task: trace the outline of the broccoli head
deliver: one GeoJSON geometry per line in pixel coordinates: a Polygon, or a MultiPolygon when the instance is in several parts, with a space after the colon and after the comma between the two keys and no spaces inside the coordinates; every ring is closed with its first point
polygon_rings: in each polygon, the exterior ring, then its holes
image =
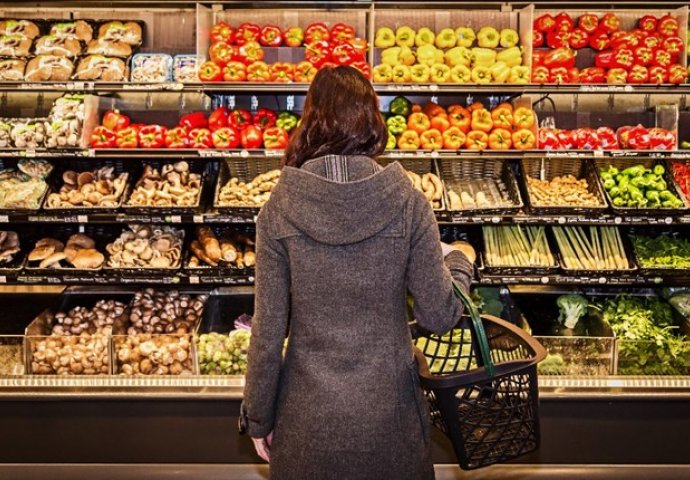
{"type": "Polygon", "coordinates": [[[588,302],[582,295],[572,294],[562,295],[557,299],[557,304],[559,308],[559,322],[569,329],[574,329],[580,318],[584,316],[587,312],[588,302]]]}

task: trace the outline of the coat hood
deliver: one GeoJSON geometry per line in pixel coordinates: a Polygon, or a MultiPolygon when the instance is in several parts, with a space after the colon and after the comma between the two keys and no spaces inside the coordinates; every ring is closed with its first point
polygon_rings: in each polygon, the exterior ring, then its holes
{"type": "Polygon", "coordinates": [[[399,163],[395,162],[381,169],[370,157],[349,156],[341,158],[341,166],[347,173],[346,178],[336,181],[329,179],[332,165],[327,162],[327,156],[305,162],[302,168],[284,167],[279,180],[271,195],[271,200],[284,217],[298,230],[318,242],[333,245],[344,245],[358,242],[374,236],[390,224],[394,218],[399,217],[413,190],[410,180],[399,163]]]}

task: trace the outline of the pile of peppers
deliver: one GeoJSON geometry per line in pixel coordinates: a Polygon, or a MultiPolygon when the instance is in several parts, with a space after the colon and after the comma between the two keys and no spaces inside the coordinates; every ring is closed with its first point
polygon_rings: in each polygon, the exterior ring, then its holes
{"type": "Polygon", "coordinates": [[[642,165],[637,165],[626,168],[621,171],[613,166],[601,169],[599,173],[605,189],[608,193],[614,206],[628,208],[682,208],[686,205],[670,190],[664,177],[665,169],[660,163],[649,169],[642,165]]]}

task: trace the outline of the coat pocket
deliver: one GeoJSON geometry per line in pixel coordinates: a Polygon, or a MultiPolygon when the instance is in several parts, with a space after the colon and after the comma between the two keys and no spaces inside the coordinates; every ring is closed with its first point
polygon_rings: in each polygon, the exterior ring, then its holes
{"type": "Polygon", "coordinates": [[[410,377],[413,390],[413,395],[416,406],[419,421],[424,440],[424,442],[428,444],[430,440],[430,418],[428,405],[424,396],[419,377],[418,372],[416,359],[410,364],[409,364],[407,369],[410,377]]]}

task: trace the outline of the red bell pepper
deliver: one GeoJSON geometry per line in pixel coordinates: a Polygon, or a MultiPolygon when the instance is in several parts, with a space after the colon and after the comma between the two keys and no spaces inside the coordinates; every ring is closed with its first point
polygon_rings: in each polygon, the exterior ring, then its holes
{"type": "Polygon", "coordinates": [[[324,23],[320,22],[316,22],[308,26],[304,32],[304,42],[307,44],[320,41],[328,41],[330,37],[330,33],[328,27],[324,23]]]}
{"type": "Polygon", "coordinates": [[[674,84],[678,84],[685,83],[688,77],[688,73],[686,68],[679,64],[673,64],[668,68],[669,74],[669,83],[674,84]]]}
{"type": "Polygon", "coordinates": [[[681,190],[686,200],[690,198],[690,165],[683,162],[677,161],[673,163],[672,168],[673,176],[681,190]]]}
{"type": "Polygon", "coordinates": [[[550,48],[569,47],[569,38],[572,32],[568,31],[553,30],[553,31],[547,33],[546,38],[546,45],[550,48]]]}
{"type": "Polygon", "coordinates": [[[270,68],[264,61],[258,61],[254,62],[247,67],[247,80],[251,82],[266,82],[271,80],[271,73],[270,68]]]}
{"type": "Polygon", "coordinates": [[[637,45],[640,41],[636,37],[628,32],[620,31],[614,32],[611,36],[610,47],[614,49],[614,50],[626,48],[631,48],[637,45]]]}
{"type": "Polygon", "coordinates": [[[116,139],[116,134],[105,126],[97,126],[93,131],[90,138],[90,143],[91,147],[98,148],[114,148],[116,139]]]}
{"type": "Polygon", "coordinates": [[[229,117],[228,124],[236,129],[241,130],[248,126],[252,124],[252,116],[250,112],[246,110],[242,109],[235,109],[230,112],[229,117]]]}
{"type": "Polygon", "coordinates": [[[600,148],[604,150],[616,150],[620,148],[616,134],[612,128],[608,127],[599,127],[596,131],[598,137],[600,148]]]}
{"type": "Polygon", "coordinates": [[[590,35],[589,42],[589,46],[593,49],[598,51],[602,51],[609,47],[610,43],[610,38],[607,32],[602,30],[598,30],[590,35]]]}
{"type": "Polygon", "coordinates": [[[294,65],[290,63],[284,62],[277,62],[270,65],[271,81],[278,82],[289,82],[293,81],[294,75],[294,65]]]}
{"type": "Polygon", "coordinates": [[[102,125],[108,129],[113,132],[126,128],[130,123],[130,118],[126,115],[120,113],[118,109],[106,111],[102,119],[102,125]]]}
{"type": "Polygon", "coordinates": [[[562,67],[557,67],[550,70],[549,75],[549,83],[555,83],[560,84],[577,82],[579,79],[579,75],[576,74],[574,81],[569,69],[562,67]]]}
{"type": "Polygon", "coordinates": [[[663,128],[651,128],[648,133],[649,135],[649,149],[654,150],[670,150],[674,149],[676,142],[675,135],[671,132],[663,128]]]}
{"type": "Polygon", "coordinates": [[[305,57],[307,61],[308,61],[318,68],[325,62],[329,60],[329,43],[323,40],[322,41],[318,41],[307,43],[305,53],[305,57]]]}
{"type": "Polygon", "coordinates": [[[648,37],[650,34],[649,32],[642,30],[638,28],[632,29],[629,33],[637,38],[640,44],[643,43],[644,39],[648,37]]]}
{"type": "Polygon", "coordinates": [[[570,34],[568,41],[569,46],[574,49],[580,49],[588,46],[589,40],[589,35],[583,29],[575,28],[570,34]]]}
{"type": "Polygon", "coordinates": [[[165,145],[165,140],[167,129],[166,127],[159,125],[147,125],[138,130],[138,143],[141,148],[163,148],[165,145]]]}
{"type": "Polygon", "coordinates": [[[631,128],[627,133],[627,143],[629,148],[636,150],[648,150],[650,146],[650,139],[649,130],[641,125],[636,126],[631,128]]]}
{"type": "Polygon", "coordinates": [[[541,51],[533,51],[532,56],[532,66],[533,68],[544,65],[543,64],[544,58],[547,52],[541,51]]]}
{"type": "Polygon", "coordinates": [[[628,76],[628,72],[624,68],[616,67],[617,68],[612,68],[608,70],[606,78],[608,84],[625,84],[628,76]]]}
{"type": "Polygon", "coordinates": [[[642,30],[646,32],[653,33],[657,30],[658,20],[655,16],[651,15],[645,15],[638,20],[638,27],[642,30]]]}
{"type": "Polygon", "coordinates": [[[616,131],[616,135],[621,149],[629,149],[629,138],[630,132],[633,127],[631,126],[621,126],[616,131]]]}
{"type": "Polygon", "coordinates": [[[258,127],[263,130],[267,129],[275,125],[277,120],[277,116],[276,113],[269,109],[265,108],[259,108],[254,114],[251,121],[254,126],[258,127]]]}
{"type": "Polygon", "coordinates": [[[532,78],[531,76],[532,83],[543,84],[549,82],[550,73],[548,68],[544,66],[539,66],[532,69],[532,78]]]}
{"type": "Polygon", "coordinates": [[[331,29],[329,33],[329,41],[333,43],[350,43],[356,36],[355,29],[351,26],[341,23],[336,23],[331,29]]]}
{"type": "Polygon", "coordinates": [[[240,82],[245,81],[247,77],[246,72],[246,66],[242,63],[238,61],[231,61],[224,67],[222,72],[223,80],[227,82],[240,82]]]}
{"type": "Polygon", "coordinates": [[[261,30],[259,38],[258,38],[260,45],[267,47],[279,47],[282,43],[282,33],[279,27],[272,25],[265,25],[261,30]]]}
{"type": "Polygon", "coordinates": [[[201,125],[198,127],[207,127],[212,132],[221,128],[228,126],[229,112],[226,107],[218,107],[210,114],[208,120],[207,125],[201,125]]]}
{"type": "Polygon", "coordinates": [[[655,66],[660,66],[666,68],[670,67],[673,62],[672,54],[666,51],[661,49],[657,49],[654,53],[654,58],[652,64],[655,66]]]}
{"type": "Polygon", "coordinates": [[[358,56],[364,59],[366,56],[366,52],[368,51],[369,45],[366,39],[356,37],[348,42],[354,49],[358,56]]]}
{"type": "Polygon", "coordinates": [[[599,20],[596,14],[584,14],[579,17],[577,24],[580,29],[590,34],[596,31],[599,25],[599,20]]]}
{"type": "Polygon", "coordinates": [[[197,128],[204,128],[208,126],[208,123],[205,112],[194,112],[183,116],[179,119],[178,125],[185,128],[188,131],[197,128]]]}
{"type": "Polygon", "coordinates": [[[620,27],[620,20],[616,14],[610,12],[605,14],[602,18],[598,27],[609,33],[612,33],[618,31],[620,27]]]}
{"type": "Polygon", "coordinates": [[[309,62],[305,61],[302,61],[295,66],[295,72],[293,78],[295,82],[306,83],[311,82],[318,71],[316,67],[309,62]]]}
{"type": "Polygon", "coordinates": [[[263,133],[263,141],[265,149],[283,149],[287,147],[288,141],[288,133],[283,129],[279,127],[274,126],[266,129],[263,133]]]}
{"type": "Polygon", "coordinates": [[[261,31],[260,27],[258,25],[251,23],[242,23],[237,29],[234,35],[234,43],[240,46],[245,44],[248,42],[256,42],[259,38],[261,31]]]}
{"type": "Polygon", "coordinates": [[[241,144],[242,148],[249,149],[256,149],[261,147],[262,143],[262,131],[258,127],[251,125],[241,130],[241,144]]]}
{"type": "Polygon", "coordinates": [[[642,44],[646,47],[651,49],[654,50],[659,47],[662,43],[664,38],[658,35],[651,35],[643,39],[642,44]]]}
{"type": "Polygon", "coordinates": [[[571,16],[565,12],[561,12],[554,17],[555,25],[554,30],[559,31],[565,32],[569,32],[573,30],[575,22],[571,16]]]}
{"type": "Polygon", "coordinates": [[[225,126],[212,132],[212,144],[214,148],[221,149],[230,149],[237,148],[240,144],[240,135],[233,127],[225,126]]]}
{"type": "Polygon", "coordinates": [[[211,29],[210,35],[211,43],[214,44],[219,42],[223,42],[230,43],[233,41],[233,30],[231,26],[224,21],[220,21],[214,25],[211,29]]]}
{"type": "Polygon", "coordinates": [[[220,81],[222,77],[222,72],[220,66],[212,61],[206,61],[199,67],[199,71],[198,75],[200,80],[203,82],[213,82],[220,81]]]}
{"type": "Polygon", "coordinates": [[[264,56],[264,51],[262,47],[257,42],[253,41],[248,41],[242,45],[238,48],[235,56],[235,60],[243,63],[247,65],[263,60],[264,56]]]}
{"type": "Polygon", "coordinates": [[[679,29],[679,25],[678,20],[674,17],[667,14],[660,18],[658,22],[657,28],[657,32],[664,37],[669,37],[678,36],[679,29]]]}
{"type": "Polygon", "coordinates": [[[188,135],[188,147],[196,149],[207,149],[213,146],[212,138],[212,134],[209,129],[205,128],[198,128],[190,131],[188,135]]]}
{"type": "Polygon", "coordinates": [[[655,84],[663,84],[668,83],[669,75],[668,69],[662,66],[652,66],[649,70],[649,82],[655,84]]]}
{"type": "Polygon", "coordinates": [[[575,130],[573,134],[575,145],[578,150],[596,150],[600,149],[600,142],[599,137],[596,130],[589,128],[580,128],[575,130]]]}
{"type": "Polygon", "coordinates": [[[684,42],[680,37],[676,36],[670,36],[672,37],[667,37],[663,40],[661,48],[678,57],[683,51],[684,42]]]}
{"type": "Polygon", "coordinates": [[[188,148],[188,131],[183,127],[178,126],[167,131],[165,137],[165,148],[188,148]]]}
{"type": "Polygon", "coordinates": [[[144,127],[134,127],[130,126],[116,132],[116,136],[115,145],[118,148],[136,148],[139,146],[138,137],[138,132],[144,127]]]}
{"type": "Polygon", "coordinates": [[[209,49],[209,55],[212,61],[221,67],[225,65],[232,60],[235,54],[235,51],[233,47],[225,42],[221,42],[213,43],[209,49]]]}
{"type": "Polygon", "coordinates": [[[580,72],[580,81],[583,83],[593,84],[594,83],[605,83],[606,78],[605,77],[606,74],[604,69],[600,67],[587,67],[580,72]]]}
{"type": "Polygon", "coordinates": [[[546,128],[540,128],[538,131],[538,148],[544,150],[557,150],[561,148],[561,145],[557,133],[556,129],[546,128]]]}
{"type": "Polygon", "coordinates": [[[561,47],[550,51],[544,56],[544,66],[550,69],[558,67],[563,67],[570,68],[574,67],[575,62],[576,52],[568,47],[561,47]]]}
{"type": "Polygon", "coordinates": [[[649,82],[649,75],[648,70],[645,66],[639,65],[633,65],[629,72],[628,77],[628,82],[632,84],[641,84],[649,82]]]}
{"type": "Polygon", "coordinates": [[[357,69],[364,77],[370,80],[371,78],[371,68],[369,64],[364,60],[359,60],[361,61],[356,61],[351,64],[350,66],[357,69]]]}
{"type": "Polygon", "coordinates": [[[334,68],[338,66],[338,65],[330,61],[325,61],[318,66],[319,70],[329,68],[334,68]]]}
{"type": "Polygon", "coordinates": [[[654,55],[653,50],[647,47],[643,46],[638,46],[634,51],[635,61],[634,59],[635,64],[645,66],[645,67],[651,64],[653,60],[654,55]]]}
{"type": "Polygon", "coordinates": [[[284,42],[286,46],[291,47],[300,47],[304,40],[304,34],[302,29],[298,27],[290,27],[284,32],[283,37],[284,42]]]}
{"type": "Polygon", "coordinates": [[[338,65],[349,65],[356,61],[364,60],[362,56],[361,58],[352,45],[345,43],[341,43],[343,44],[338,44],[332,47],[329,54],[329,58],[338,65]]]}
{"type": "Polygon", "coordinates": [[[566,149],[575,149],[576,145],[574,138],[573,132],[566,130],[559,130],[557,133],[561,148],[566,149]]]}
{"type": "Polygon", "coordinates": [[[630,49],[625,48],[614,51],[614,52],[611,66],[615,68],[622,68],[627,70],[631,69],[634,63],[634,52],[630,49]]]}
{"type": "Polygon", "coordinates": [[[544,44],[545,38],[543,33],[539,31],[535,30],[533,32],[532,44],[533,48],[537,48],[543,46],[544,44]]]}
{"type": "Polygon", "coordinates": [[[545,34],[553,30],[556,25],[555,20],[553,16],[547,13],[548,14],[541,14],[538,18],[534,20],[534,30],[545,34]]]}

